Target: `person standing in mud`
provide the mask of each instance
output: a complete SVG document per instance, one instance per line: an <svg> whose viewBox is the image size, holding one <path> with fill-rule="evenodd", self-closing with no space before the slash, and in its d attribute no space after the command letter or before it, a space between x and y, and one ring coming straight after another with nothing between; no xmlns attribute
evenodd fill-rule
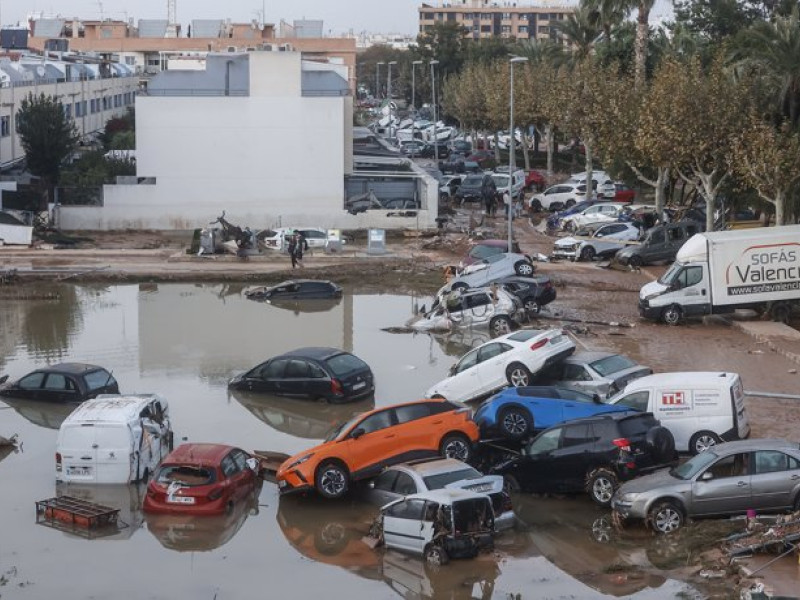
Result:
<svg viewBox="0 0 800 600"><path fill-rule="evenodd" d="M290 257L293 270L297 265L297 256L296 252L298 241L297 234L293 233L289 238L287 249L287 251Z"/></svg>
<svg viewBox="0 0 800 600"><path fill-rule="evenodd" d="M309 249L309 246L307 241L301 232L296 232L295 237L296 240L294 253L293 266L295 262L300 265L300 268L304 266L302 262L303 257L303 253Z"/></svg>

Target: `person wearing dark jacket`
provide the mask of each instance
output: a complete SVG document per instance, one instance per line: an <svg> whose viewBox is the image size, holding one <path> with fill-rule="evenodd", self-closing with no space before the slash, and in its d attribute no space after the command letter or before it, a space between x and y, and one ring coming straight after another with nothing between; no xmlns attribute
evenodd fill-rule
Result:
<svg viewBox="0 0 800 600"><path fill-rule="evenodd" d="M304 236L300 232L296 232L294 238L295 236L295 245L293 257L293 268L297 263L303 268L302 258L303 260L303 253L309 249L308 243Z"/></svg>

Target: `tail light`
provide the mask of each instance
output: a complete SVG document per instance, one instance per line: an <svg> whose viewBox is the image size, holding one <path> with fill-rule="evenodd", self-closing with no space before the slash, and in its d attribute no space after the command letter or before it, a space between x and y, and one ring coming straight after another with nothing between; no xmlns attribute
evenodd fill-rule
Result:
<svg viewBox="0 0 800 600"><path fill-rule="evenodd" d="M531 345L530 349L533 351L537 350L543 347L549 342L549 338L545 338Z"/></svg>
<svg viewBox="0 0 800 600"><path fill-rule="evenodd" d="M216 500L222 497L223 491L223 487L219 487L214 489L208 494L208 498L211 502L212 501Z"/></svg>
<svg viewBox="0 0 800 600"><path fill-rule="evenodd" d="M62 469L62 458L61 454L57 452L55 455L56 467L56 471L61 473Z"/></svg>
<svg viewBox="0 0 800 600"><path fill-rule="evenodd" d="M331 380L331 392L335 395L343 395L343 387L341 381L335 378Z"/></svg>
<svg viewBox="0 0 800 600"><path fill-rule="evenodd" d="M625 451L630 451L631 449L630 445L630 441L626 438L617 438L612 441L613 445Z"/></svg>

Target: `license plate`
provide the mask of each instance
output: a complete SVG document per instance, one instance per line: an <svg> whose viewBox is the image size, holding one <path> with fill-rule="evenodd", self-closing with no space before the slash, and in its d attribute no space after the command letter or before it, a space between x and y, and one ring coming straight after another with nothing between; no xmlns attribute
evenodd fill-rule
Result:
<svg viewBox="0 0 800 600"><path fill-rule="evenodd" d="M281 480L278 482L279 488L283 488L287 486L287 481L283 480Z"/></svg>
<svg viewBox="0 0 800 600"><path fill-rule="evenodd" d="M78 467L69 467L69 474L72 476L87 476L91 474L91 467L80 466Z"/></svg>
<svg viewBox="0 0 800 600"><path fill-rule="evenodd" d="M353 385L351 389L356 390L364 388L366 386L366 382L363 382L363 381Z"/></svg>
<svg viewBox="0 0 800 600"><path fill-rule="evenodd" d="M168 503L185 504L195 504L195 497L190 497L178 496L170 495L167 499Z"/></svg>

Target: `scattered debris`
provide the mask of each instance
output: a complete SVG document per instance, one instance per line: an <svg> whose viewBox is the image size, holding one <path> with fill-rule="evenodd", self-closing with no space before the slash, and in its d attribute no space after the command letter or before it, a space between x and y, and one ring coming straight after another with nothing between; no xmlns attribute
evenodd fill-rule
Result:
<svg viewBox="0 0 800 600"><path fill-rule="evenodd" d="M129 526L118 519L119 509L113 508L70 496L65 495L36 502L36 523L42 525L91 539L111 535Z"/></svg>

